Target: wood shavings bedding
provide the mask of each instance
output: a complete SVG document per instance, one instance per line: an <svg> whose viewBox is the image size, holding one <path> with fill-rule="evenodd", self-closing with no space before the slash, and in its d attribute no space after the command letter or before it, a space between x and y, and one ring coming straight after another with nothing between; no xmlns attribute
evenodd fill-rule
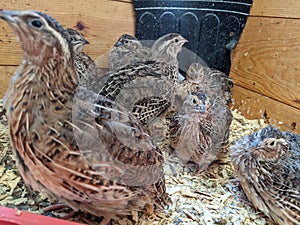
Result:
<svg viewBox="0 0 300 225"><path fill-rule="evenodd" d="M248 201L234 175L233 167L228 156L223 162L215 163L205 172L199 175L183 172L179 173L175 176L166 172L166 181L167 191L170 195L172 202L164 212L153 214L155 215L136 214L128 218L121 218L116 221L111 221L111 225L129 225L133 224L142 225L172 225L177 225L181 224L192 225L202 224L239 225L258 225L273 224L270 220L261 213L255 210ZM10 148L7 125L4 117L2 116L0 122L0 205L29 211L41 214L43 209L51 204L45 196L31 190L25 186L18 174L13 155ZM239 137L250 134L266 125L263 120L249 120L242 116L236 109L232 111L234 118L231 125L229 143L233 144ZM79 214L72 219L76 221L94 224L98 224L99 220L92 216L81 215Z"/></svg>

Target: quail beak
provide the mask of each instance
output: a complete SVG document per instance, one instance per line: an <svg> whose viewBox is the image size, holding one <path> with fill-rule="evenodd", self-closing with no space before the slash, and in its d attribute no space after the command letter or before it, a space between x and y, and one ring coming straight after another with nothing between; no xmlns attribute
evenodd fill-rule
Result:
<svg viewBox="0 0 300 225"><path fill-rule="evenodd" d="M10 11L4 10L0 10L0 18L4 20L11 25L17 24L17 19L19 15L16 11Z"/></svg>
<svg viewBox="0 0 300 225"><path fill-rule="evenodd" d="M124 40L120 39L114 44L114 47L119 47L123 45L123 41Z"/></svg>
<svg viewBox="0 0 300 225"><path fill-rule="evenodd" d="M181 46L188 42L189 41L181 36L179 42L177 43L181 44Z"/></svg>
<svg viewBox="0 0 300 225"><path fill-rule="evenodd" d="M83 38L81 40L84 45L89 44L90 44L89 41Z"/></svg>
<svg viewBox="0 0 300 225"><path fill-rule="evenodd" d="M201 113L205 113L206 107L205 105L198 105L196 108L197 111Z"/></svg>
<svg viewBox="0 0 300 225"><path fill-rule="evenodd" d="M188 42L188 40L182 37L182 40L181 41L183 44Z"/></svg>

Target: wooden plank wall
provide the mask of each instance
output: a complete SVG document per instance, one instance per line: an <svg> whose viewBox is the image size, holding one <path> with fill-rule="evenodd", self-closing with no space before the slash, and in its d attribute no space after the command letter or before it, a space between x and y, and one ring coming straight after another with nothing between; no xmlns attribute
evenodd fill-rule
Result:
<svg viewBox="0 0 300 225"><path fill-rule="evenodd" d="M272 124L280 126L283 130L293 130L300 133L300 0L279 0L275 1L271 0L254 0L251 15L248 19L246 26L239 42L232 54L232 63L231 74L236 84L234 88L233 93L235 100L234 107L237 107L247 118L264 118Z"/></svg>
<svg viewBox="0 0 300 225"><path fill-rule="evenodd" d="M236 84L233 91L235 101L233 106L239 109L247 118L265 118L271 123L279 126L286 130L292 130L300 132L300 13L300 0L295 0L254 0L252 10L243 34L232 55L232 63L231 74ZM43 11L54 17L65 26L77 29L83 28L81 31L91 43L85 50L102 67L106 67L106 55L112 45L121 34L125 33L134 34L135 18L132 0L103 0L99 1L91 0L82 1L78 0L45 1L35 0L1 0L1 8L17 10L31 9ZM21 51L16 38L5 22L0 21L0 98L4 94L9 82L11 75L15 70L21 59Z"/></svg>
<svg viewBox="0 0 300 225"><path fill-rule="evenodd" d="M64 27L71 27L76 29L83 28L80 32L89 40L90 44L85 47L85 51L93 58L97 60L101 67L107 67L106 57L109 50L119 36L124 33L135 34L135 15L132 0L51 0L47 1L33 0L0 0L0 8L14 10L21 10L32 9L44 12L52 16L60 22ZM18 41L11 29L4 21L0 20L0 99L6 91L11 76L20 62L22 54Z"/></svg>

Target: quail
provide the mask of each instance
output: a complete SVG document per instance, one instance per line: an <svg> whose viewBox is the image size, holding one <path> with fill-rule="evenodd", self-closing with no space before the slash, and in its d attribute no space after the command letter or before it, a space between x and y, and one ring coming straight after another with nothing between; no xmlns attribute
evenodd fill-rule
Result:
<svg viewBox="0 0 300 225"><path fill-rule="evenodd" d="M177 84L178 69L176 66L168 64L169 63L148 61L146 62L136 63L119 68L104 75L99 84L101 87L98 93L112 100L117 102L134 113L143 124L148 124L151 120L153 118L159 115L168 108L170 104L174 104Z"/></svg>
<svg viewBox="0 0 300 225"><path fill-rule="evenodd" d="M182 47L187 41L188 43L187 39L186 39L179 34L175 33L169 33L157 39L153 44L150 51L151 51L151 55L149 59L154 61L161 62L165 62L170 64L173 65L179 66L178 63L177 57L178 53L182 50Z"/></svg>
<svg viewBox="0 0 300 225"><path fill-rule="evenodd" d="M168 199L165 189L165 182L163 174L163 158L161 152L153 143L150 137L143 130L139 123L133 115L115 102L78 85L79 80L74 65L74 54L70 46L70 36L64 28L54 19L44 13L33 11L12 11L0 10L0 18L7 22L19 38L21 47L23 51L23 59L11 82L6 99L7 115L12 147L15 153L20 173L26 184L37 190L45 193L50 197L61 200L75 210L80 210L106 218L100 224L105 224L116 215L128 215L133 211L144 211L151 212L155 209L162 209Z"/></svg>
<svg viewBox="0 0 300 225"><path fill-rule="evenodd" d="M117 41L111 49L108 56L108 65L110 70L113 70L121 67L139 62L146 62L149 57L150 53L150 49L146 47L144 47L140 41L135 37L131 35L127 34L123 34Z"/></svg>
<svg viewBox="0 0 300 225"><path fill-rule="evenodd" d="M221 158L224 154L228 144L229 129L232 119L231 111L221 102L214 99L210 99L204 92L194 92L187 96L187 97L183 104L182 108L174 115L170 122L170 144L174 154L184 162L190 162L195 164L197 172L201 172L207 169L212 162Z"/></svg>
<svg viewBox="0 0 300 225"><path fill-rule="evenodd" d="M83 49L86 44L89 44L89 41L80 33L74 29L70 28L67 28L66 30L69 35L69 39L73 52L77 53L81 53L83 50Z"/></svg>
<svg viewBox="0 0 300 225"><path fill-rule="evenodd" d="M74 62L74 67L75 65L76 72L79 78L79 82L80 86L82 86L96 93L97 93L99 88L99 84L98 83L101 76L101 74L97 68L97 67L93 59L85 53L83 51L84 45L89 44L88 40L87 40L77 31L71 28L68 28L67 31L70 36L69 37L69 41L73 52Z"/></svg>
<svg viewBox="0 0 300 225"><path fill-rule="evenodd" d="M182 50L182 46L188 41L183 37L179 34L175 33L169 33L157 39L153 44L150 50L150 55L147 60L169 64L176 67L175 83L173 83L173 87L170 89L168 93L172 93L172 99L170 102L170 98L165 98L165 96L157 95L157 89L161 89L156 85L148 85L148 88L144 91L154 93L156 94L150 98L140 99L135 104L134 112L137 113L138 112L139 117L148 118L142 122L146 122L154 118L154 116L158 116L168 108L172 111L178 107L182 102L175 101L179 96L182 100L183 95L182 91L183 91L182 87L178 85L178 81L180 80L182 75L179 72L179 66L177 58L178 53ZM154 114L151 112L160 112Z"/></svg>
<svg viewBox="0 0 300 225"><path fill-rule="evenodd" d="M123 34L114 45L109 54L108 59L108 63L111 70L138 62L144 62L148 61L163 62L178 66L177 55L181 50L183 45L188 41L180 35L175 33L171 33L161 37L154 41L150 49L142 45L142 42L135 37L127 34Z"/></svg>
<svg viewBox="0 0 300 225"><path fill-rule="evenodd" d="M223 72L206 67L199 63L192 63L186 73L186 79L184 84L191 91L202 91L211 98L217 99L217 100L222 102L227 105L232 103L232 99L231 90L233 86L233 80L225 74Z"/></svg>
<svg viewBox="0 0 300 225"><path fill-rule="evenodd" d="M102 88L99 93L121 104L125 104L124 107L130 110L143 124L148 125L151 120L159 115L174 103L177 90L178 76L178 67L177 54L181 51L183 44L187 42L181 35L172 33L163 36L155 41L150 51L150 55L147 53L143 61L137 62L132 62L131 64L125 65L114 70L107 74L105 74L101 83ZM112 50L117 51L117 48L126 49L130 46L133 52L143 48L142 44L134 37L126 34L121 36L117 43L115 45Z"/></svg>
<svg viewBox="0 0 300 225"><path fill-rule="evenodd" d="M267 126L247 136L240 138L231 148L231 157L235 172L245 193L249 200L253 203L254 207L260 210L275 221L279 225L291 224L296 225L300 224L300 135L287 132L283 132L273 126Z"/></svg>

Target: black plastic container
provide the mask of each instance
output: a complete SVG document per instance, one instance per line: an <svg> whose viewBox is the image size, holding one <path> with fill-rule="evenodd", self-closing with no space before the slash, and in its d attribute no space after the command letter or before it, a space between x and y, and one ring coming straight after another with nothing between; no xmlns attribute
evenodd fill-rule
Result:
<svg viewBox="0 0 300 225"><path fill-rule="evenodd" d="M134 0L134 4L136 12L136 37L142 40L154 40L163 35L172 32L180 33L184 37L190 41L183 46L196 53L199 57L191 56L187 51L183 51L179 56L180 67L184 72L192 62L198 62L200 57L208 66L222 71L229 75L230 67L230 53L237 43L244 27L252 4L252 0L180 0Z"/></svg>

